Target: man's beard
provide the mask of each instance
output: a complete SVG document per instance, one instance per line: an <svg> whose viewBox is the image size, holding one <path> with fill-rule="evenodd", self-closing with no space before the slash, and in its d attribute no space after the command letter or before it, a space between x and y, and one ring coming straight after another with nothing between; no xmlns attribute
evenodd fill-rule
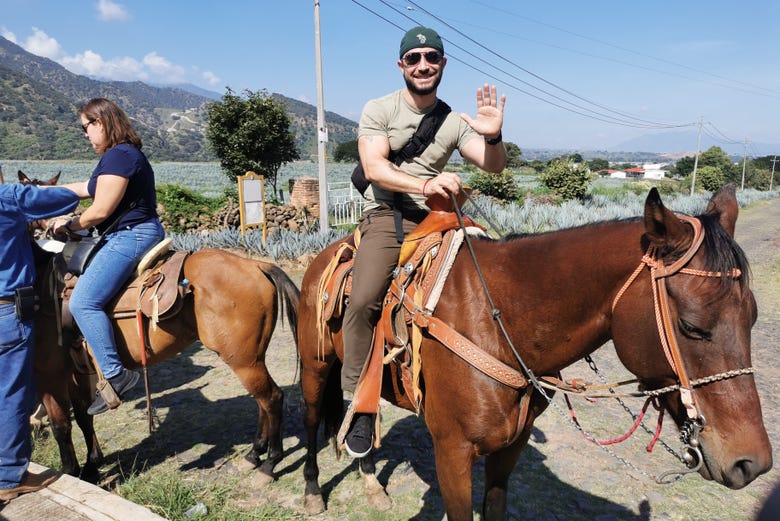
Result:
<svg viewBox="0 0 780 521"><path fill-rule="evenodd" d="M442 79L443 71L439 72L439 73L431 87L421 89L415 86L412 79L408 77L404 77L407 89L412 93L416 95L423 96L428 95L434 93L437 89Z"/></svg>

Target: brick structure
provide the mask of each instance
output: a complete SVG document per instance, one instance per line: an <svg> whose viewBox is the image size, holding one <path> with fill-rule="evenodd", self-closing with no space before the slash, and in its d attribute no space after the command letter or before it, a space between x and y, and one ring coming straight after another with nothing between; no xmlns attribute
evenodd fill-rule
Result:
<svg viewBox="0 0 780 521"><path fill-rule="evenodd" d="M313 216L318 216L319 212L319 184L318 179L305 177L300 178L296 178L292 187L290 197L290 205L297 208L306 208Z"/></svg>

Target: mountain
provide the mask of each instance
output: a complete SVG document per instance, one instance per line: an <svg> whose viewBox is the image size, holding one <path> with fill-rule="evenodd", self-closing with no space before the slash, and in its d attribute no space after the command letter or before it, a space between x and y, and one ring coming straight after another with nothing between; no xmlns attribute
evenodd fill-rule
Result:
<svg viewBox="0 0 780 521"><path fill-rule="evenodd" d="M637 150L662 154L672 157L694 156L697 148L698 135L697 131L682 131L678 132L664 132L644 135L633 139L628 140L609 148L611 152ZM725 142L721 140L717 140L704 133L701 137L700 151L704 151L714 146L720 147L724 151L731 156L741 158L745 152L743 143ZM776 154L780 149L780 145L763 143L748 142L748 154L756 157Z"/></svg>
<svg viewBox="0 0 780 521"><path fill-rule="evenodd" d="M99 81L72 73L54 61L31 54L8 40L0 36L0 157L6 159L94 159L94 153L78 128L76 106L94 97L106 97L118 103L132 119L144 142L144 149L150 159L176 161L212 161L216 159L208 149L204 136L207 106L221 95L189 85L171 86L153 86L140 82ZM278 94L271 95L285 103L301 157L314 159L317 155L316 107ZM329 132L328 152L331 156L339 143L356 139L358 123L328 111L326 116Z"/></svg>

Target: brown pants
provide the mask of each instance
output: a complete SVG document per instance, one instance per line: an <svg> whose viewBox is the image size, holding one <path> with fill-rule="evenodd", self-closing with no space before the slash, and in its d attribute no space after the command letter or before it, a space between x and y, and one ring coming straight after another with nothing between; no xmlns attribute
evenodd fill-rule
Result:
<svg viewBox="0 0 780 521"><path fill-rule="evenodd" d="M343 391L354 392L371 346L374 328L380 316L382 302L390 283L392 272L397 265L401 246L397 241L393 212L391 208L381 208L368 211L362 215L359 227L361 234L359 248L354 260L353 271L352 291L343 322L344 356L341 378ZM404 234L411 232L427 213L422 211L412 216L404 215L403 224Z"/></svg>

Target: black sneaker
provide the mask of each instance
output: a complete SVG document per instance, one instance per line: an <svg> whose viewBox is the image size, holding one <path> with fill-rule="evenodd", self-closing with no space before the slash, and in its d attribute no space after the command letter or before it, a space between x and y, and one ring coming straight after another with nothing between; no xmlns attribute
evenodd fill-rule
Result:
<svg viewBox="0 0 780 521"><path fill-rule="evenodd" d="M347 453L354 458L360 458L364 457L370 452L373 445L374 419L374 415L363 413L356 413L349 430L345 437L345 445Z"/></svg>
<svg viewBox="0 0 780 521"><path fill-rule="evenodd" d="M127 392L135 386L140 378L140 374L123 368L122 372L116 376L108 379L109 383L119 397L123 399ZM103 413L108 410L108 406L98 390L94 401L87 410L88 414L95 415Z"/></svg>

